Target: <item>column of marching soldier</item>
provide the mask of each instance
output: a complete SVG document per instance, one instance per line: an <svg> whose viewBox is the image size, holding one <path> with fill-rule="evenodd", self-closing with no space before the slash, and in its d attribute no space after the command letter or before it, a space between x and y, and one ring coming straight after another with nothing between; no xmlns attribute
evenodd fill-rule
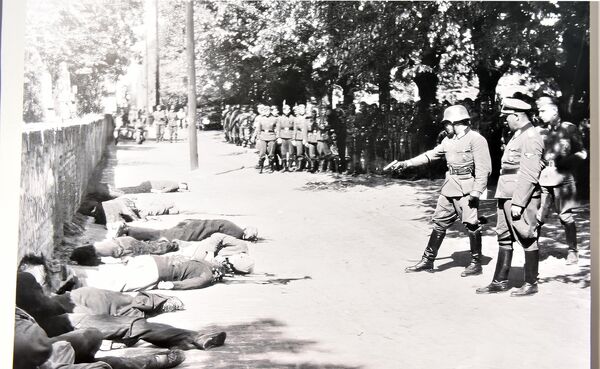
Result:
<svg viewBox="0 0 600 369"><path fill-rule="evenodd" d="M512 134L505 146L501 161L501 169L495 196L497 200L497 219L496 230L499 246L497 261L492 283L476 290L481 294L502 292L510 290L508 279L515 241L525 250L524 283L512 296L524 296L536 293L539 261L538 240L545 220L553 205L564 228L568 247L567 264L576 265L578 261L577 231L572 211L581 205L577 201L574 170L586 161L587 155L581 133L576 125L561 120L557 100L548 96L542 96L536 100L538 126L533 124L531 105L518 98L505 98L502 103L501 116ZM226 140L239 145L249 146L255 143L259 153L258 169L262 173L266 163L272 172L278 169L285 171L308 170L325 172L330 164L333 171L340 171L343 164L349 172L356 172L359 164L358 154L367 152L368 140L359 140L366 135L356 128L356 115L337 110L334 114L327 105L314 106L296 105L292 116L290 107L284 103L281 116L277 106L258 105L256 114L247 106L226 107L223 117ZM421 260L416 265L406 268L406 272L434 271L434 261L448 228L459 218L465 226L470 242L471 262L460 275L464 277L481 274L481 224L478 216L479 198L486 191L488 178L491 172L491 162L487 139L475 130L472 116L464 105L453 105L444 110L442 121L446 137L434 148L409 160L391 162L383 171L399 171L444 158L448 167L433 217L433 230ZM336 125L331 122L345 114L345 124Z"/></svg>

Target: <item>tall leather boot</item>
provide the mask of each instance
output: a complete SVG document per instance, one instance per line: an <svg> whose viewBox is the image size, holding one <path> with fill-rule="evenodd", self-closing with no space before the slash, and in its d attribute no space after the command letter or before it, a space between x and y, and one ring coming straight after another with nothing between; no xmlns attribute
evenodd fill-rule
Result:
<svg viewBox="0 0 600 369"><path fill-rule="evenodd" d="M406 273L424 271L433 272L434 265L434 261L437 255L438 251L445 236L446 232L439 231L434 229L431 234L423 255L421 261L414 265L406 268L405 271Z"/></svg>
<svg viewBox="0 0 600 369"><path fill-rule="evenodd" d="M516 296L516 297L532 295L538 292L538 287L537 283L539 262L539 250L535 250L527 251L526 249L525 254L525 266L524 264L525 283L522 287L517 290L512 292L510 296Z"/></svg>
<svg viewBox="0 0 600 369"><path fill-rule="evenodd" d="M276 169L276 159L270 159L269 161L269 165L270 173L274 173Z"/></svg>
<svg viewBox="0 0 600 369"><path fill-rule="evenodd" d="M299 161L297 169L299 171L304 171L306 167L306 161L304 157L301 157L298 159Z"/></svg>
<svg viewBox="0 0 600 369"><path fill-rule="evenodd" d="M578 263L578 253L577 238L577 234L576 225L575 222L563 223L565 230L566 242L568 246L568 253L566 263L568 265L573 265Z"/></svg>
<svg viewBox="0 0 600 369"><path fill-rule="evenodd" d="M282 159L282 167L283 165L282 171L285 172L289 172L289 161L290 163L289 159Z"/></svg>
<svg viewBox="0 0 600 369"><path fill-rule="evenodd" d="M470 265L466 267L464 271L461 273L461 277L465 277L473 275L478 275L482 273L481 258L481 250L482 246L481 233L481 227L473 231L467 230L469 238L470 243L471 261Z"/></svg>
<svg viewBox="0 0 600 369"><path fill-rule="evenodd" d="M316 173L319 167L320 161L318 159L314 159L313 158L312 163L311 173Z"/></svg>
<svg viewBox="0 0 600 369"><path fill-rule="evenodd" d="M259 159L258 167L260 175L261 174L263 173L265 158L263 157Z"/></svg>
<svg viewBox="0 0 600 369"><path fill-rule="evenodd" d="M513 253L512 249L499 248L497 261L493 279L491 283L487 286L479 288L476 291L477 294L488 294L508 291L508 277L511 265Z"/></svg>
<svg viewBox="0 0 600 369"><path fill-rule="evenodd" d="M330 159L328 158L326 158L322 160L323 164L322 163L322 168L321 172L327 172L328 166Z"/></svg>

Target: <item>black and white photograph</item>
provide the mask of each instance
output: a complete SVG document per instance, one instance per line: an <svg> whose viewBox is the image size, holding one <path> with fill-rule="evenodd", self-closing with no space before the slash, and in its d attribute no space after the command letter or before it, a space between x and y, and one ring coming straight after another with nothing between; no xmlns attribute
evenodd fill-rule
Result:
<svg viewBox="0 0 600 369"><path fill-rule="evenodd" d="M402 1L24 0L21 36L18 70L7 70L3 28L2 75L18 76L19 88L1 92L13 95L18 109L13 160L18 178L11 196L19 212L4 212L16 237L4 239L10 276L5 297L14 307L14 333L7 331L13 369L160 369L164 368L301 369L586 369L593 368L592 267L594 220L591 166L597 164L591 104L595 108L591 60L590 1ZM3 25L12 13L2 11Z"/></svg>

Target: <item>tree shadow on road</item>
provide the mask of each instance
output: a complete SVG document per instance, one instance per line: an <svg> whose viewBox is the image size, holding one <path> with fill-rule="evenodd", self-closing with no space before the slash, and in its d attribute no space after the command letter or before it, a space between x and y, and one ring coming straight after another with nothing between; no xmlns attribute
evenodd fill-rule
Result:
<svg viewBox="0 0 600 369"><path fill-rule="evenodd" d="M206 327L205 331L227 331L227 338L226 345L205 352L209 356L205 362L210 363L210 367L216 369L255 368L324 369L328 368L351 369L359 369L360 367L335 364L301 361L291 362L280 362L272 358L274 353L284 353L287 358L292 354L299 354L308 349L315 350L318 342L310 340L302 340L285 337L282 329L285 325L281 322L271 319L262 319L247 323L223 326L217 325ZM195 366L190 362L190 368Z"/></svg>
<svg viewBox="0 0 600 369"><path fill-rule="evenodd" d="M384 188L396 185L400 185L413 187L417 187L423 191L432 191L439 188L438 181L424 180L410 181L397 179L382 175L363 175L355 176L333 173L325 173L318 175L326 178L307 182L303 187L298 189L302 191L343 191L354 188L364 187L365 189L372 188Z"/></svg>

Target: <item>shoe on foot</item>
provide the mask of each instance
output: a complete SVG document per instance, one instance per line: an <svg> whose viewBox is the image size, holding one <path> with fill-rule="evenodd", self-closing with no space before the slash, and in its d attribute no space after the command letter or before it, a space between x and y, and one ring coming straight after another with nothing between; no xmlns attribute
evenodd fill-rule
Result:
<svg viewBox="0 0 600 369"><path fill-rule="evenodd" d="M508 280L503 280L505 281L493 281L487 286L476 289L476 293L479 294L489 294L496 293L505 292L509 290L508 284Z"/></svg>
<svg viewBox="0 0 600 369"><path fill-rule="evenodd" d="M461 272L461 277L465 277L474 275L478 275L482 274L482 267L480 263L478 263L472 262L469 266L468 265L462 273Z"/></svg>
<svg viewBox="0 0 600 369"><path fill-rule="evenodd" d="M522 287L515 291L511 292L511 296L516 297L527 296L532 295L538 292L538 288L537 283L533 284L529 283L525 283Z"/></svg>
<svg viewBox="0 0 600 369"><path fill-rule="evenodd" d="M224 344L226 337L226 332L216 332L218 333L213 333L201 335L198 335L194 341L194 345L199 349L203 350L207 350L211 348L222 346Z"/></svg>
<svg viewBox="0 0 600 369"><path fill-rule="evenodd" d="M422 258L422 260L413 266L412 266L405 268L405 272L407 273L416 272L426 271L432 273L433 271L434 266L433 261L430 260L426 258Z"/></svg>
<svg viewBox="0 0 600 369"><path fill-rule="evenodd" d="M572 249L568 250L568 256L567 254L566 264L569 265L574 265L578 263L578 251L576 250L570 250Z"/></svg>

